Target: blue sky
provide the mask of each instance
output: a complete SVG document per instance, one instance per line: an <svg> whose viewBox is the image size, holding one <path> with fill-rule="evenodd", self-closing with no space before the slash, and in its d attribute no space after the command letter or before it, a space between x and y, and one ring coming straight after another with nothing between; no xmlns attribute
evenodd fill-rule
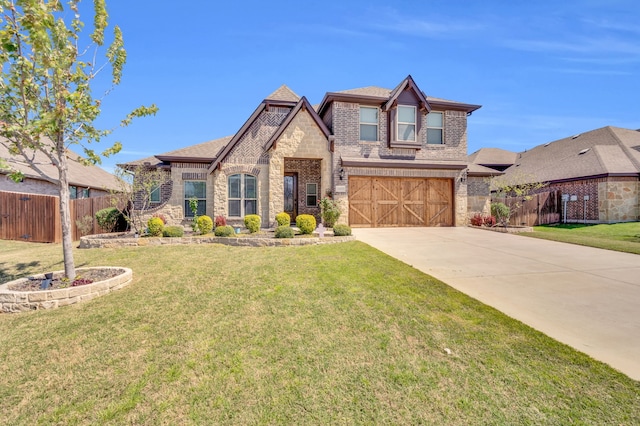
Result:
<svg viewBox="0 0 640 426"><path fill-rule="evenodd" d="M638 102L640 96L640 4L637 0L531 1L380 1L268 2L191 0L176 8L176 2L136 0L106 0L111 23L122 27L128 56L122 83L104 99L101 123L108 127L115 125L129 111L142 104L156 103L161 109L157 116L134 121L129 128L116 130L105 142L122 141L124 151L102 163L110 171L114 165L236 133L262 99L284 83L313 104L319 103L326 92L369 86L394 87L409 73L427 95L482 105L468 120L469 154L482 147L498 147L515 151L608 125L637 129L640 125Z"/></svg>

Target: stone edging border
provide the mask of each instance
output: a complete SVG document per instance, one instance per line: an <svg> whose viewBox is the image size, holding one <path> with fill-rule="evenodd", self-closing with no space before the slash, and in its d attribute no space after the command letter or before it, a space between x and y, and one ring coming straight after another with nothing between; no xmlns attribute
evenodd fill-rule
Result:
<svg viewBox="0 0 640 426"><path fill-rule="evenodd" d="M17 291L9 290L9 286L21 282L28 280L28 278L23 278L5 283L0 286L0 312L11 313L43 309L52 309L92 299L106 294L124 287L131 283L133 278L133 272L130 268L120 267L92 267L90 268L79 268L75 270L80 274L83 270L96 269L113 269L124 270L125 272L117 276L93 283L80 286L60 289L35 291ZM33 275L34 278L43 279L44 275ZM56 271L54 273L64 273L64 271Z"/></svg>
<svg viewBox="0 0 640 426"><path fill-rule="evenodd" d="M333 236L320 238L318 237L285 239L267 238L237 237L217 237L213 236L209 237L168 237L120 238L100 238L100 235L108 235L108 233L81 237L79 248L112 248L132 246L186 245L187 244L222 244L232 246L265 247L282 246L298 246L320 244L326 244L346 242L356 240L355 236L351 236L337 237Z"/></svg>
<svg viewBox="0 0 640 426"><path fill-rule="evenodd" d="M474 229L478 229L495 232L506 233L514 234L524 232L533 232L533 227L525 226L508 226L506 229L502 226L489 227L485 226L478 226L468 225L468 227Z"/></svg>

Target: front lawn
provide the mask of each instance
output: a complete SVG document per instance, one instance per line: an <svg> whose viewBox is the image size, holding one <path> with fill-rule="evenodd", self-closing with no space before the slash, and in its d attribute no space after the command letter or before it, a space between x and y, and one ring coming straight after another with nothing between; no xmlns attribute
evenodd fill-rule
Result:
<svg viewBox="0 0 640 426"><path fill-rule="evenodd" d="M357 241L340 244L298 247L250 248L208 244L75 250L77 266L122 266L134 269L134 282L126 288L91 301L54 310L0 315L0 416L4 424L631 424L640 424L640 383L466 296L419 271ZM2 280L62 268L61 246L0 241L0 276Z"/></svg>
<svg viewBox="0 0 640 426"><path fill-rule="evenodd" d="M548 225L535 227L533 233L522 233L519 235L524 235L539 238L582 245L636 254L640 254L640 222L631 222L629 223L605 224L594 225L572 224Z"/></svg>

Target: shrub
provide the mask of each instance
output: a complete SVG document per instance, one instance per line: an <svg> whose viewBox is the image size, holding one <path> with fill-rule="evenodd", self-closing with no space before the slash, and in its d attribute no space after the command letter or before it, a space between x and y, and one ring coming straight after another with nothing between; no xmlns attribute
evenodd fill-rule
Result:
<svg viewBox="0 0 640 426"><path fill-rule="evenodd" d="M333 226L333 230L334 236L350 236L352 233L351 229L348 225L344 224L337 224Z"/></svg>
<svg viewBox="0 0 640 426"><path fill-rule="evenodd" d="M225 225L223 226L216 227L214 232L215 236L220 237L229 237L235 234L234 228L229 225Z"/></svg>
<svg viewBox="0 0 640 426"><path fill-rule="evenodd" d="M86 215L81 218L82 219L76 220L76 226L80 234L80 236L83 236L89 234L93 229L94 218L90 215Z"/></svg>
<svg viewBox="0 0 640 426"><path fill-rule="evenodd" d="M164 224L160 218L156 217L153 217L149 219L147 223L147 227L148 231L151 236L161 236L163 232L164 226Z"/></svg>
<svg viewBox="0 0 640 426"><path fill-rule="evenodd" d="M121 215L120 211L114 207L108 207L110 208L101 209L95 214L96 220L99 226L108 232L112 232L116 225L120 219Z"/></svg>
<svg viewBox="0 0 640 426"><path fill-rule="evenodd" d="M162 214L157 213L152 216L155 217L156 217L162 220L163 224L165 225L167 224L167 220L165 216Z"/></svg>
<svg viewBox="0 0 640 426"><path fill-rule="evenodd" d="M314 216L307 214L303 214L296 217L296 225L300 230L302 234L311 234L315 230L316 226L316 220Z"/></svg>
<svg viewBox="0 0 640 426"><path fill-rule="evenodd" d="M281 225L276 228L275 233L275 238L293 238L294 236L294 230L289 226L291 225Z"/></svg>
<svg viewBox="0 0 640 426"><path fill-rule="evenodd" d="M502 202L491 203L491 213L499 223L507 223L510 216L510 208Z"/></svg>
<svg viewBox="0 0 640 426"><path fill-rule="evenodd" d="M496 219L494 216L490 215L491 216L487 216L483 217L483 222L484 226L492 227L496 225Z"/></svg>
<svg viewBox="0 0 640 426"><path fill-rule="evenodd" d="M483 217L480 213L475 213L471 219L470 220L471 225L474 226L482 226L484 222L484 218Z"/></svg>
<svg viewBox="0 0 640 426"><path fill-rule="evenodd" d="M341 213L337 203L333 200L327 197L323 197L320 202L321 212L322 219L326 227L333 227L340 216Z"/></svg>
<svg viewBox="0 0 640 426"><path fill-rule="evenodd" d="M279 212L275 217L276 223L280 226L290 226L291 222L291 219L289 214L285 212Z"/></svg>
<svg viewBox="0 0 640 426"><path fill-rule="evenodd" d="M202 215L197 218L196 222L199 233L203 235L207 234L211 232L213 228L213 223L212 219L208 216L206 215Z"/></svg>
<svg viewBox="0 0 640 426"><path fill-rule="evenodd" d="M223 226L227 225L226 219L224 216L220 215L215 218L215 227Z"/></svg>
<svg viewBox="0 0 640 426"><path fill-rule="evenodd" d="M184 234L184 230L182 226L165 226L162 232L163 237L182 237Z"/></svg>
<svg viewBox="0 0 640 426"><path fill-rule="evenodd" d="M245 227L251 232L249 233L254 233L258 232L261 226L261 219L259 215L254 214L250 214L245 216L244 221Z"/></svg>

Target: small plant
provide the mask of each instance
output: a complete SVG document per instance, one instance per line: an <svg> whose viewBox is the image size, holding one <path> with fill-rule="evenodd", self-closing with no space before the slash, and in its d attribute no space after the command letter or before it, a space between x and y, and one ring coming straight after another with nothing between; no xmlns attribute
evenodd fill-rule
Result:
<svg viewBox="0 0 640 426"><path fill-rule="evenodd" d="M94 282L92 279L82 278L76 278L71 284L72 287L76 287L78 286L90 284Z"/></svg>
<svg viewBox="0 0 640 426"><path fill-rule="evenodd" d="M89 234L93 229L93 217L89 215L85 215L83 218L76 221L76 225L81 236L83 236Z"/></svg>
<svg viewBox="0 0 640 426"><path fill-rule="evenodd" d="M506 226L509 220L510 216L510 208L502 202L491 203L491 213L495 218L497 222Z"/></svg>
<svg viewBox="0 0 640 426"><path fill-rule="evenodd" d="M235 234L235 231L233 227L229 225L225 225L223 226L216 227L216 228L214 232L215 236L220 237L229 237Z"/></svg>
<svg viewBox="0 0 640 426"><path fill-rule="evenodd" d="M160 218L157 217L153 217L148 220L147 225L147 229L150 236L161 236L163 232L164 226L164 224Z"/></svg>
<svg viewBox="0 0 640 426"><path fill-rule="evenodd" d="M245 226L250 232L251 233L255 233L259 231L261 224L261 219L259 215L254 214L250 214L245 216L244 221Z"/></svg>
<svg viewBox="0 0 640 426"><path fill-rule="evenodd" d="M307 214L301 214L296 217L296 225L300 230L301 234L311 234L315 230L316 226L316 220L314 216Z"/></svg>
<svg viewBox="0 0 640 426"><path fill-rule="evenodd" d="M474 226L482 226L484 222L483 216L479 213L475 213L470 220L471 225Z"/></svg>
<svg viewBox="0 0 640 426"><path fill-rule="evenodd" d="M225 217L221 215L220 215L215 218L215 227L223 226L227 225L227 222Z"/></svg>
<svg viewBox="0 0 640 426"><path fill-rule="evenodd" d="M494 216L491 215L483 217L483 225L489 227L494 227L496 224L496 219Z"/></svg>
<svg viewBox="0 0 640 426"><path fill-rule="evenodd" d="M327 197L323 197L319 202L321 209L321 214L323 222L326 227L333 227L339 218L341 213L338 204L332 199Z"/></svg>
<svg viewBox="0 0 640 426"><path fill-rule="evenodd" d="M348 225L344 224L337 224L333 226L333 230L334 236L349 236L353 233L351 229Z"/></svg>
<svg viewBox="0 0 640 426"><path fill-rule="evenodd" d="M113 207L102 209L95 213L95 217L98 224L101 228L108 232L112 232L116 226L122 214L117 208Z"/></svg>
<svg viewBox="0 0 640 426"><path fill-rule="evenodd" d="M275 238L294 238L295 233L293 229L288 225L279 225L275 230Z"/></svg>
<svg viewBox="0 0 640 426"><path fill-rule="evenodd" d="M193 197L188 200L190 210L193 216L192 224L192 228L194 233L199 233L197 222L198 217L197 213L198 209L198 199L194 197Z"/></svg>
<svg viewBox="0 0 640 426"><path fill-rule="evenodd" d="M285 226L290 226L291 222L291 219L289 214L285 212L279 212L275 217L276 222L278 226L282 226L287 225Z"/></svg>
<svg viewBox="0 0 640 426"><path fill-rule="evenodd" d="M182 226L178 226L175 225L171 226L165 226L162 233L163 237L182 237L184 234L184 230Z"/></svg>
<svg viewBox="0 0 640 426"><path fill-rule="evenodd" d="M157 213L152 216L155 217L156 217L162 220L163 224L165 225L167 224L167 220L165 216L163 214Z"/></svg>
<svg viewBox="0 0 640 426"><path fill-rule="evenodd" d="M202 215L204 216L199 216L196 221L197 228L200 234L204 235L209 233L212 231L213 227L213 223L212 219L208 216L206 215Z"/></svg>

